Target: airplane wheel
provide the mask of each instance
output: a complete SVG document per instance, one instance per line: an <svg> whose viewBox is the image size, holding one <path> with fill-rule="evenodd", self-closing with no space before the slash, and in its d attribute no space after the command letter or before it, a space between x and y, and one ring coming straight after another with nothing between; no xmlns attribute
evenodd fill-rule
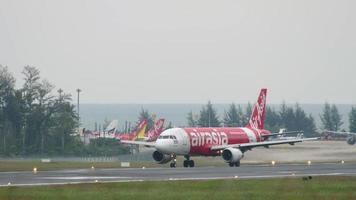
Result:
<svg viewBox="0 0 356 200"><path fill-rule="evenodd" d="M183 165L186 169L189 165L189 160L184 160L183 163Z"/></svg>
<svg viewBox="0 0 356 200"><path fill-rule="evenodd" d="M235 163L235 166L238 167L240 166L240 161L239 161Z"/></svg>
<svg viewBox="0 0 356 200"><path fill-rule="evenodd" d="M170 167L172 168L176 168L176 163L170 163Z"/></svg>
<svg viewBox="0 0 356 200"><path fill-rule="evenodd" d="M232 162L230 162L228 163L230 167L234 167L234 163Z"/></svg>
<svg viewBox="0 0 356 200"><path fill-rule="evenodd" d="M194 167L195 165L194 161L193 160L189 160L189 167Z"/></svg>

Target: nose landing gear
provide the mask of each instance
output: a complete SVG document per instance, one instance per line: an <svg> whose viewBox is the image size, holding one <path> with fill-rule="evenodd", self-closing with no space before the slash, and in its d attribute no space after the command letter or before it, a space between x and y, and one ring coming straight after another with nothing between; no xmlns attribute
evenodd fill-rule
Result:
<svg viewBox="0 0 356 200"><path fill-rule="evenodd" d="M183 156L187 159L185 161L184 159L183 165L185 168L190 167L194 167L195 165L194 160L190 160L190 156L189 155L185 155L187 156Z"/></svg>
<svg viewBox="0 0 356 200"><path fill-rule="evenodd" d="M174 161L173 160L170 164L171 169L172 168L176 168L176 162Z"/></svg>
<svg viewBox="0 0 356 200"><path fill-rule="evenodd" d="M170 164L171 169L172 168L176 168L176 156L173 156L172 162Z"/></svg>
<svg viewBox="0 0 356 200"><path fill-rule="evenodd" d="M240 161L236 161L238 162L230 162L228 163L230 167L235 167L233 166L239 167L240 165Z"/></svg>

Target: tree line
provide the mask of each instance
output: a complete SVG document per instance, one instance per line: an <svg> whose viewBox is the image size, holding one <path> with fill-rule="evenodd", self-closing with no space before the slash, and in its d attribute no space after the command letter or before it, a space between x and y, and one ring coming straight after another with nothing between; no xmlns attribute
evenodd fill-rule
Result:
<svg viewBox="0 0 356 200"><path fill-rule="evenodd" d="M303 131L306 136L312 136L317 134L317 130L314 117L312 115L305 112L297 102L295 105L287 105L286 103L282 103L277 110L276 108L269 106L266 107L265 120L265 129L269 130L273 132L277 132L282 128L286 129L289 131ZM199 113L193 113L191 110L187 115L187 125L190 127L242 127L246 125L252 112L252 106L249 102L244 110L241 105L239 105L232 103L227 110L225 110L222 118L218 115L216 110L210 101L202 107ZM322 125L321 129L332 131L346 131L341 129L341 125L343 124L341 116L336 105L334 104L325 103L323 109L322 114L320 114ZM349 132L356 132L356 107L353 106L349 114Z"/></svg>
<svg viewBox="0 0 356 200"><path fill-rule="evenodd" d="M60 89L54 92L55 86L45 79L40 78L40 72L36 67L30 66L25 66L22 71L24 82L21 88L15 88L15 84L16 80L6 66L0 65L0 155L5 156L51 155L91 155L95 156L112 155L116 155L122 153L127 153L128 149L117 144L116 139L108 140L99 140L93 143L88 146L84 146L79 137L74 136L78 126L78 115L72 102L71 95Z"/></svg>
<svg viewBox="0 0 356 200"><path fill-rule="evenodd" d="M116 139L99 139L86 146L80 141L79 137L74 136L79 125L78 115L72 102L71 94L64 92L61 88L54 92L55 86L45 79L41 78L40 72L36 67L30 66L25 66L22 71L24 83L19 89L15 87L16 80L6 66L0 65L0 156L56 155L84 155L101 156L105 155L109 156L128 153L129 149L121 145L117 145ZM274 132L278 132L280 128L285 128L288 130L299 130L304 131L307 136L312 135L316 133L316 127L314 118L303 110L299 104L289 105L282 103L278 109L267 106L265 120L265 128ZM238 127L246 125L252 112L252 105L248 103L244 110L241 105L231 104L222 117L218 115L216 110L210 101L197 113L189 112L187 116L188 126L193 127ZM326 103L320 116L324 130L339 131L343 123L337 108L334 104ZM143 108L139 114L139 120L148 119L148 131L153 125L155 116ZM356 107L352 107L349 116L349 131L356 132ZM173 127L170 121L165 128Z"/></svg>

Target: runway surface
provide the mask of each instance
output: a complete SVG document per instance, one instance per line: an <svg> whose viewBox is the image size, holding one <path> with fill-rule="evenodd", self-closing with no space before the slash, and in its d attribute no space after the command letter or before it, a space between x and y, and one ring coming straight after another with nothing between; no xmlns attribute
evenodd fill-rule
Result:
<svg viewBox="0 0 356 200"><path fill-rule="evenodd" d="M105 169L87 169L69 170L47 171L38 171L36 175L32 172L0 172L0 186L15 186L41 185L64 184L86 183L103 182L118 182L141 181L153 181L164 180L168 181L179 180L194 180L217 179L252 179L275 178L289 177L308 176L322 176L329 175L356 176L356 164L313 164L311 165L287 165L265 166L242 166L237 168L223 167L208 167L186 168L145 168L147 169L135 168Z"/></svg>

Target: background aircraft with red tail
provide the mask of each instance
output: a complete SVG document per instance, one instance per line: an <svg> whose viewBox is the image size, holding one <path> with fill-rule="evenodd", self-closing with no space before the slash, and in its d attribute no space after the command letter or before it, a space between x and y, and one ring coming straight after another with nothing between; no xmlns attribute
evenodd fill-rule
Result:
<svg viewBox="0 0 356 200"><path fill-rule="evenodd" d="M156 141L158 137L159 137L163 130L164 126L164 121L166 121L162 118L158 120L157 120L154 125L145 135L145 141L150 141L148 142Z"/></svg>
<svg viewBox="0 0 356 200"><path fill-rule="evenodd" d="M142 120L136 128L136 130L130 133L122 133L116 134L115 138L121 141L122 140L128 140L130 141L138 139L144 139L145 135L145 133L148 121L146 120Z"/></svg>
<svg viewBox="0 0 356 200"><path fill-rule="evenodd" d="M265 114L267 89L261 89L259 96L253 110L249 121L246 127L228 128L229 127L203 128L173 128L165 130L158 138L155 142L135 141L121 140L122 143L143 145L155 148L156 149L153 153L153 159L158 163L163 164L172 161L170 167L176 167L176 163L175 160L176 156L184 156L185 158L183 165L185 167L194 167L194 161L189 158L193 156L201 155L206 156L221 156L231 167L236 166L240 166L240 161L244 156L245 152L256 147L269 147L270 145L289 144L293 145L296 143L308 140L315 140L319 138L299 138L273 141L268 141L268 138L274 134L269 131L264 129L264 122Z"/></svg>

